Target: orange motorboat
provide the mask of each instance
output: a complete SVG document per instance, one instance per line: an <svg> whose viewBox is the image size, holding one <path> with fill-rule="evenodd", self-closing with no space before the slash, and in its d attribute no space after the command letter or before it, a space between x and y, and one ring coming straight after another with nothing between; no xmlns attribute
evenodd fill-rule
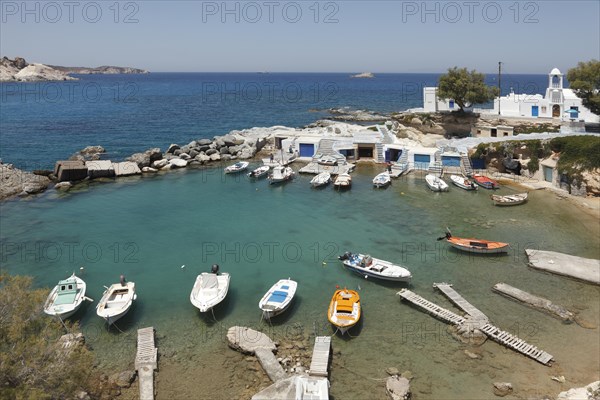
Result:
<svg viewBox="0 0 600 400"><path fill-rule="evenodd" d="M488 254L508 252L509 244L507 243L470 238L462 238L453 236L449 230L446 233L445 237L438 238L438 240L444 239L453 247L460 250L475 253Z"/></svg>
<svg viewBox="0 0 600 400"><path fill-rule="evenodd" d="M343 334L356 324L359 320L361 315L360 297L356 291L345 289L341 290L336 290L331 300L328 311L328 320Z"/></svg>

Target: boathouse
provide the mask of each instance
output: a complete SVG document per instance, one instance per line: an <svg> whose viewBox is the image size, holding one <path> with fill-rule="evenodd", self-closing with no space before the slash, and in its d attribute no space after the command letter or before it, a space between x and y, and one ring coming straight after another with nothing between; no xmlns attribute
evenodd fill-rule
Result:
<svg viewBox="0 0 600 400"><path fill-rule="evenodd" d="M514 131L514 127L510 126L500 125L493 125L480 123L472 126L471 132L471 136L476 137L506 137L515 135Z"/></svg>

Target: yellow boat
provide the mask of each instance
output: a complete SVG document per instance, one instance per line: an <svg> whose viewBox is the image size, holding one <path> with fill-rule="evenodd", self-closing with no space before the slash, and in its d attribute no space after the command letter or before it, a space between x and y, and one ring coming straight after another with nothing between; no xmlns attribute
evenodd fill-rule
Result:
<svg viewBox="0 0 600 400"><path fill-rule="evenodd" d="M359 320L361 315L360 297L356 291L345 289L335 291L330 303L328 313L328 320L333 325L343 334L356 324Z"/></svg>

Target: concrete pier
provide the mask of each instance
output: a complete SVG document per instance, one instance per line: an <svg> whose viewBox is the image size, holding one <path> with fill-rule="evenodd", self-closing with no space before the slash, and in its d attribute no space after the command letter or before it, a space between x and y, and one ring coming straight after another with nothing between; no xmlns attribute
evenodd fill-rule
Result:
<svg viewBox="0 0 600 400"><path fill-rule="evenodd" d="M135 368L138 372L138 376L140 395L140 400L154 400L154 386L153 388L154 371L157 367L157 349L154 344L154 327L148 327L138 330L137 347L137 352L135 362Z"/></svg>
<svg viewBox="0 0 600 400"><path fill-rule="evenodd" d="M553 303L549 300L541 297L536 296L504 283L498 283L493 288L493 290L506 296L512 299L514 299L524 304L557 317L566 322L572 322L576 316L564 307Z"/></svg>
<svg viewBox="0 0 600 400"><path fill-rule="evenodd" d="M570 277L576 279L595 284L600 286L600 260L590 259L560 253L551 251L545 251L530 249L526 249L525 251L529 259L529 266L533 268L556 274Z"/></svg>

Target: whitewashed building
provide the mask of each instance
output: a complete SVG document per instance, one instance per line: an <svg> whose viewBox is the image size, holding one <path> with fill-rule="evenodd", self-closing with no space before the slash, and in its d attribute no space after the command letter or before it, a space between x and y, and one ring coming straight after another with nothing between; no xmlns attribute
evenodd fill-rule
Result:
<svg viewBox="0 0 600 400"><path fill-rule="evenodd" d="M600 116L594 114L582 104L582 100L578 97L572 89L565 88L563 84L563 75L558 68L554 68L548 75L548 86L544 96L537 94L517 94L512 91L507 95L494 99L494 109L473 109L473 111L485 114L499 115L503 117L559 119L565 121L583 121L589 123L600 123ZM424 87L424 101L423 112L451 111L459 109L452 99L438 99L436 87Z"/></svg>

